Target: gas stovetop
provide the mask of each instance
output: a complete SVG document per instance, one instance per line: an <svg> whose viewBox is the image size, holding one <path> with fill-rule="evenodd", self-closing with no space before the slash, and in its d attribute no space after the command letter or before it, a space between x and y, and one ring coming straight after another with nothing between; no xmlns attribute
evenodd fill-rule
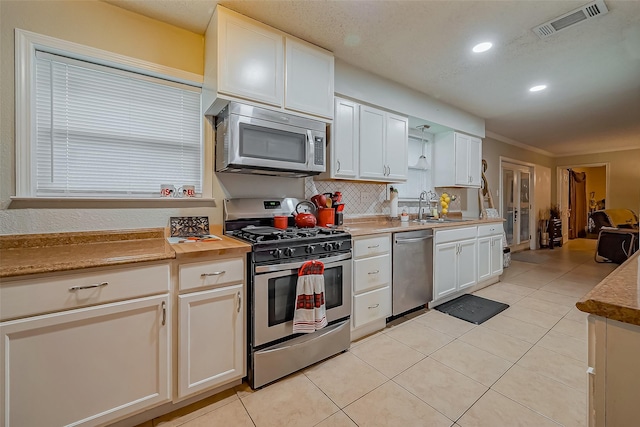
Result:
<svg viewBox="0 0 640 427"><path fill-rule="evenodd" d="M313 238L317 237L321 239L326 236L342 235L349 236L346 232L338 229L321 227L305 228L290 227L286 229L282 229L266 226L248 226L239 230L235 230L230 234L234 237L240 238L251 243L257 243L278 240L296 241L296 240Z"/></svg>

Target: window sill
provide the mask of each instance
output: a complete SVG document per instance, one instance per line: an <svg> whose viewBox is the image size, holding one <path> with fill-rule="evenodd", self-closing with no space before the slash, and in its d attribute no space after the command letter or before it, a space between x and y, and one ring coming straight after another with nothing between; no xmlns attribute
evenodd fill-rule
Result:
<svg viewBox="0 0 640 427"><path fill-rule="evenodd" d="M192 197L182 198L104 198L78 197L52 198L44 197L21 197L13 196L8 209L45 208L53 208L57 209L72 208L92 209L119 208L161 208L184 207L186 205L190 207L217 207L215 199L211 198Z"/></svg>

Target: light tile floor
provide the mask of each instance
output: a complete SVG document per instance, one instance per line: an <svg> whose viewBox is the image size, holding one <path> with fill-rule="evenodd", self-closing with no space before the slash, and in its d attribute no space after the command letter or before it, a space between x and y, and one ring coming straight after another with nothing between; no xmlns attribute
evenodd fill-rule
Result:
<svg viewBox="0 0 640 427"><path fill-rule="evenodd" d="M498 283L477 292L481 296L510 304L510 308L481 325L477 326L433 310L410 315L395 321L384 330L353 343L350 350L283 379L258 391L253 391L245 384L183 409L148 422L143 427L265 426L441 426L445 427L586 426L587 383L586 376L587 336L586 315L575 308L574 303L615 268L615 264L594 263L595 240L577 239L560 248L532 253L529 262L513 261Z"/></svg>

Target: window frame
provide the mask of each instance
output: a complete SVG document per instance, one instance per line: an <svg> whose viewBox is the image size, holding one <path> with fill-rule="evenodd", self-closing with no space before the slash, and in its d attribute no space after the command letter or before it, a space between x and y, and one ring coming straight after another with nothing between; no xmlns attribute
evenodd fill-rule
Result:
<svg viewBox="0 0 640 427"><path fill-rule="evenodd" d="M33 165L33 155L35 155L36 132L35 111L35 70L36 50L47 52L107 66L202 88L203 76L185 71L68 41L15 28L15 155L16 199L46 200L51 198L36 195L36 180ZM205 183L207 174L206 148L204 142L203 125L200 129L202 184L204 198L207 187ZM112 198L97 194L95 197L56 197L57 200L78 199L108 200ZM114 198L121 200L135 200L140 198L122 196ZM202 112L202 103L199 108Z"/></svg>

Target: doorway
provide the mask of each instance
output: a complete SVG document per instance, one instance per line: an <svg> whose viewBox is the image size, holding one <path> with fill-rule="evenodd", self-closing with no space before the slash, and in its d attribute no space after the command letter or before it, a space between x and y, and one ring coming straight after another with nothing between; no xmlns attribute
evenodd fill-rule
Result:
<svg viewBox="0 0 640 427"><path fill-rule="evenodd" d="M524 250L530 248L531 234L531 222L532 168L528 166L519 164L504 162L501 163L501 187L502 191L501 204L501 209L502 215L505 220L505 231L507 244L512 251Z"/></svg>
<svg viewBox="0 0 640 427"><path fill-rule="evenodd" d="M609 167L607 163L589 164L565 166L560 166L557 171L558 181L558 202L562 218L563 244L570 239L585 237L598 237L590 232L590 216L593 211L606 209L607 203Z"/></svg>

